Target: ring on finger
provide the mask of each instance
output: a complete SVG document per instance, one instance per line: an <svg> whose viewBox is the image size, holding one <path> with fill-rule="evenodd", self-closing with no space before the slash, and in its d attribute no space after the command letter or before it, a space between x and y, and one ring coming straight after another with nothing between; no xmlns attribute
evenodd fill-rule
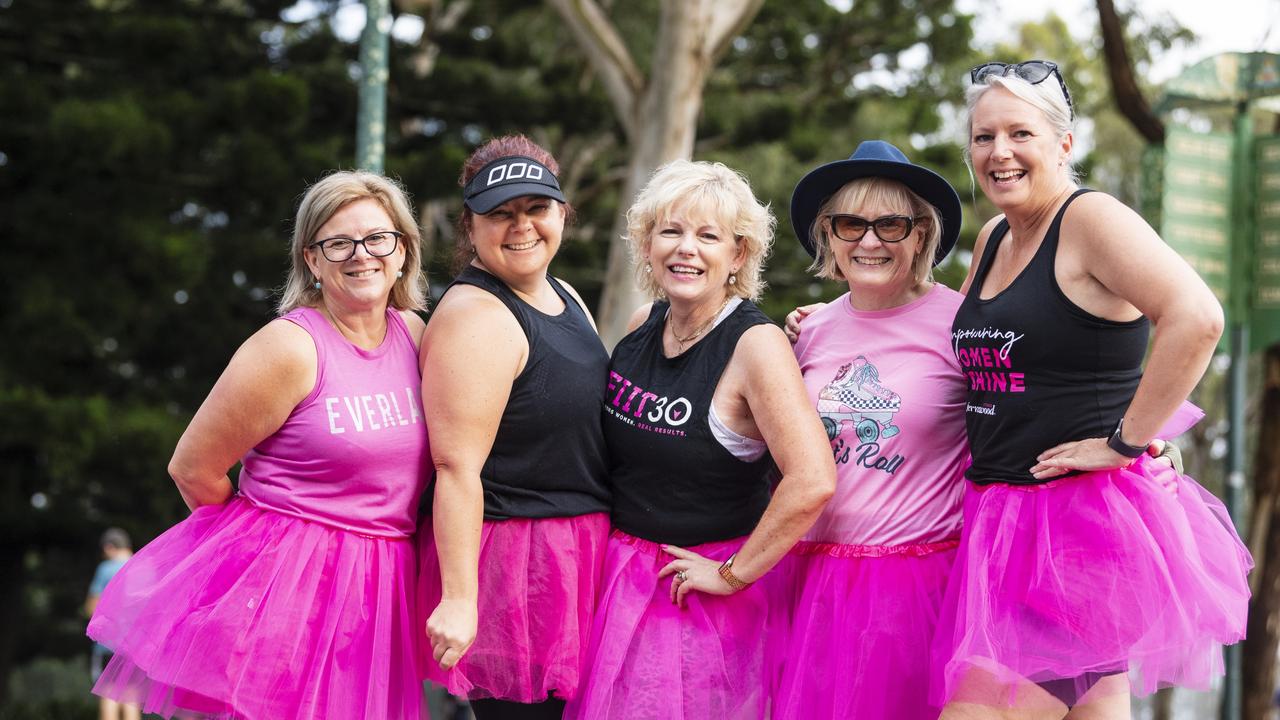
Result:
<svg viewBox="0 0 1280 720"><path fill-rule="evenodd" d="M678 571L675 575L678 581L682 583L687 581L687 575L686 571Z"/></svg>

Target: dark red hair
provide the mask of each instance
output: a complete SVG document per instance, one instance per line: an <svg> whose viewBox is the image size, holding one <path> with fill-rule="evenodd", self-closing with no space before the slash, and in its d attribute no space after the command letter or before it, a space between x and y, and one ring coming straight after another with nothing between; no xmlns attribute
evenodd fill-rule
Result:
<svg viewBox="0 0 1280 720"><path fill-rule="evenodd" d="M484 167L494 161L505 157L522 156L534 159L559 176L560 168L555 158L547 151L524 135L516 134L493 138L475 150L464 163L458 183L463 188ZM470 238L472 211L464 205L457 226L457 238L454 259L454 271L458 272L469 263L475 255L474 248ZM573 207L568 203L563 203L566 227L571 224L575 216Z"/></svg>

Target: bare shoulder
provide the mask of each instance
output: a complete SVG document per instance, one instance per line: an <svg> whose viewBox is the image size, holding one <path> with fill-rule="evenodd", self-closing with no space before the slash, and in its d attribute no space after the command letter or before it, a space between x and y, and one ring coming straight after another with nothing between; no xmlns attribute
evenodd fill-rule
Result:
<svg viewBox="0 0 1280 720"><path fill-rule="evenodd" d="M420 346L422 337L426 327L426 322L415 311L409 310L398 311L405 323L415 344L415 348Z"/></svg>
<svg viewBox="0 0 1280 720"><path fill-rule="evenodd" d="M1153 240L1158 237L1148 223L1136 212L1115 198L1103 192L1089 192L1078 197L1065 211L1060 232L1063 238L1071 240L1074 244L1088 248L1096 248L1118 242L1130 243L1134 241Z"/></svg>
<svg viewBox="0 0 1280 720"><path fill-rule="evenodd" d="M314 368L317 356L315 342L308 331L294 322L278 317L261 328L246 340L235 355L248 355L258 362L287 371L306 368L308 365Z"/></svg>
<svg viewBox="0 0 1280 720"><path fill-rule="evenodd" d="M443 329L470 326L492 329L496 327L500 329L518 328L519 324L509 309L493 294L477 286L459 284L451 288L438 303L427 326L427 332L431 335L435 335Z"/></svg>
<svg viewBox="0 0 1280 720"><path fill-rule="evenodd" d="M776 370L779 363L794 366L796 362L792 347L782 328L770 323L763 323L751 327L744 331L737 344L733 358L734 363L741 362L743 368L749 371L765 371Z"/></svg>
<svg viewBox="0 0 1280 720"><path fill-rule="evenodd" d="M529 348L528 341L516 317L497 297L479 287L460 285L451 289L437 305L424 334L419 357L425 383L429 372L445 370L456 377L488 376L509 372L513 378L522 370Z"/></svg>
<svg viewBox="0 0 1280 720"><path fill-rule="evenodd" d="M318 363L315 341L305 329L289 320L276 319L261 328L243 343L232 358L218 384L233 396L248 399L268 396L291 408L303 399L315 386Z"/></svg>
<svg viewBox="0 0 1280 720"><path fill-rule="evenodd" d="M653 303L649 302L637 308L632 314L627 324L626 332L631 333L641 326L647 319L653 307Z"/></svg>

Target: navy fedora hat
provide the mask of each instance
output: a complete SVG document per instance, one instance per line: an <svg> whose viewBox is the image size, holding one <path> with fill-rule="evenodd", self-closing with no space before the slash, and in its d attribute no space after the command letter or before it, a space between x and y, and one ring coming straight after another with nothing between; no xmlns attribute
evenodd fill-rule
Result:
<svg viewBox="0 0 1280 720"><path fill-rule="evenodd" d="M940 243L934 259L935 266L949 253L958 239L962 218L961 202L957 192L944 178L927 168L910 162L904 153L892 144L879 140L862 141L849 159L825 164L811 171L802 178L794 189L790 206L791 223L798 239L811 256L817 256L811 235L811 229L823 204L844 185L854 180L867 177L880 177L900 182L938 210L942 223Z"/></svg>

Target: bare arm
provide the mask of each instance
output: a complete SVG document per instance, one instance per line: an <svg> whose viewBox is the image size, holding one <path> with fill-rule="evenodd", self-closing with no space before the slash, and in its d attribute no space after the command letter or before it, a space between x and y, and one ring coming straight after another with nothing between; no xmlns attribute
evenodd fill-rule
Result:
<svg viewBox="0 0 1280 720"><path fill-rule="evenodd" d="M201 506L226 502L232 492L232 486L227 471L252 448L280 428L293 410L313 389L316 377L317 359L314 343L304 329L286 320L275 320L249 338L235 354L181 437L168 468L186 504L193 510Z"/></svg>
<svg viewBox="0 0 1280 720"><path fill-rule="evenodd" d="M1091 193L1080 198L1068 211L1069 222L1064 222L1063 242L1074 243L1088 273L1101 288L1092 292L1086 282L1065 290L1086 309L1108 318L1141 313L1147 316L1154 326L1154 337L1143 377L1124 416L1123 440L1133 446L1147 445L1166 420L1197 385L1207 366L1223 328L1223 313L1214 295L1193 270L1133 211L1103 193ZM1102 469L1126 466L1131 461L1106 447L1106 438L1096 438L1060 445L1045 452L1031 470L1037 478L1052 477L1069 469ZM1109 312L1097 313L1099 306Z"/></svg>
<svg viewBox="0 0 1280 720"><path fill-rule="evenodd" d="M828 441L818 416L809 401L798 366L783 331L771 325L755 326L743 334L725 375L745 400L751 419L768 446L782 477L764 514L736 557L732 573L745 582L753 582L771 569L812 526L835 490L835 467ZM663 575L685 570L688 580L679 584L679 603L690 589L724 595L733 591L717 572L719 564L678 548L671 548L679 559L662 570Z"/></svg>
<svg viewBox="0 0 1280 720"><path fill-rule="evenodd" d="M429 617L426 628L435 659L444 670L453 667L474 641L477 628L478 570L483 504L480 472L490 452L509 397L512 382L524 367L529 347L517 320L497 298L478 288L459 286L452 289L436 310L424 336L421 353L423 413L431 433L431 451L436 473L432 525L440 564L442 599Z"/></svg>

